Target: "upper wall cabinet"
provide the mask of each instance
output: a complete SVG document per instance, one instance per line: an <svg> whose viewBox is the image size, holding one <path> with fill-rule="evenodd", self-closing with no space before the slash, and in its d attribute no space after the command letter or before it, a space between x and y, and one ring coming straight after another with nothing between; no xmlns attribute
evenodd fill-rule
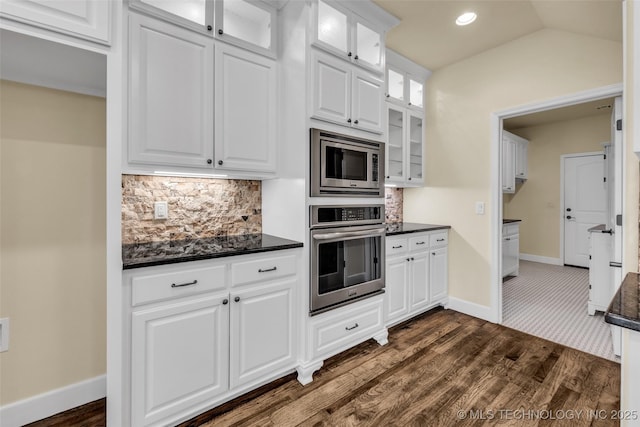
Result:
<svg viewBox="0 0 640 427"><path fill-rule="evenodd" d="M528 140L507 131L502 131L502 187L503 193L515 193L516 186L516 182L524 182L528 177Z"/></svg>
<svg viewBox="0 0 640 427"><path fill-rule="evenodd" d="M384 37L387 28L383 25L376 25L357 13L344 7L342 3L332 0L317 0L315 6L313 34L313 45L351 62L375 72L383 73L385 60Z"/></svg>
<svg viewBox="0 0 640 427"><path fill-rule="evenodd" d="M271 4L258 0L254 1L250 0L130 0L130 7L202 33L213 36L218 39L270 57L275 58L276 54L277 15L276 10Z"/></svg>
<svg viewBox="0 0 640 427"><path fill-rule="evenodd" d="M110 20L112 9L111 1L98 0L53 1L41 0L1 0L0 5L0 16L17 21L99 43L109 45L111 40L111 33Z"/></svg>
<svg viewBox="0 0 640 427"><path fill-rule="evenodd" d="M386 58L386 95L387 101L403 106L418 110L424 109L424 85L431 72L424 68L391 50L387 49Z"/></svg>

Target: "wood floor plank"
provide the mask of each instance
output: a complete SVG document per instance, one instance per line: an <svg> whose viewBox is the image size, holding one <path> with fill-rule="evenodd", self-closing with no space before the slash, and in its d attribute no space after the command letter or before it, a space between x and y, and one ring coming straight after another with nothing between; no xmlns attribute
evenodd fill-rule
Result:
<svg viewBox="0 0 640 427"><path fill-rule="evenodd" d="M301 386L292 374L185 422L179 427L259 426L290 427L301 426L475 426L572 426L615 426L619 424L610 413L619 409L620 371L619 364L450 310L435 310L390 329L389 345L381 346L371 340L327 360L310 385ZM104 426L104 402L58 415L30 427ZM582 418L570 420L552 416L563 412L584 411ZM586 416L595 413L602 417Z"/></svg>

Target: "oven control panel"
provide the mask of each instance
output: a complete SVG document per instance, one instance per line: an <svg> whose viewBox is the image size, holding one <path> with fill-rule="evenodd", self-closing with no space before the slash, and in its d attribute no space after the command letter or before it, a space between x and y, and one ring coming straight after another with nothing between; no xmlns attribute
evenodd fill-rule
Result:
<svg viewBox="0 0 640 427"><path fill-rule="evenodd" d="M384 205L343 205L341 206L311 206L311 227L343 225L345 226L350 225L379 224L384 222Z"/></svg>

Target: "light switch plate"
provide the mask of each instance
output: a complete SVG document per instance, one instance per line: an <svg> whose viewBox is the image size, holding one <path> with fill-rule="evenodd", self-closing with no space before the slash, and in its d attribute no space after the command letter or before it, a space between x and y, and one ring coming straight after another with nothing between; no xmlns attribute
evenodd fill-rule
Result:
<svg viewBox="0 0 640 427"><path fill-rule="evenodd" d="M9 318L0 318L0 352L8 351L9 347Z"/></svg>
<svg viewBox="0 0 640 427"><path fill-rule="evenodd" d="M485 211L485 203L481 201L477 201L475 204L475 213L478 215L484 215Z"/></svg>
<svg viewBox="0 0 640 427"><path fill-rule="evenodd" d="M159 201L154 203L154 218L157 219L167 219L168 217L168 205L166 201Z"/></svg>

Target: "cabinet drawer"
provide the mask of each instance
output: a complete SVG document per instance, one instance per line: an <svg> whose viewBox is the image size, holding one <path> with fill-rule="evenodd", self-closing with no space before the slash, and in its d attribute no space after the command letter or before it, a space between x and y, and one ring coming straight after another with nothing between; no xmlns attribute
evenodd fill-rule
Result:
<svg viewBox="0 0 640 427"><path fill-rule="evenodd" d="M313 347L316 356L327 353L351 346L359 340L366 336L370 337L372 332L383 327L383 319L382 300L360 307L352 308L336 315L332 315L313 325L312 324Z"/></svg>
<svg viewBox="0 0 640 427"><path fill-rule="evenodd" d="M518 234L519 234L519 226L518 224L515 224L511 225L503 225L503 236L512 236Z"/></svg>
<svg viewBox="0 0 640 427"><path fill-rule="evenodd" d="M423 235L419 235L409 238L409 247L411 251L420 250L428 250L430 243L430 236L426 234L421 234Z"/></svg>
<svg viewBox="0 0 640 427"><path fill-rule="evenodd" d="M287 255L285 256L276 256L265 258L255 259L243 262L234 262L231 266L231 282L232 286L236 286L259 281L264 281L296 274L296 255Z"/></svg>
<svg viewBox="0 0 640 427"><path fill-rule="evenodd" d="M219 265L210 267L186 269L178 271L136 276L132 277L132 305L135 306L161 300L180 297L215 290L225 289L226 285L226 265Z"/></svg>
<svg viewBox="0 0 640 427"><path fill-rule="evenodd" d="M443 246L448 244L448 232L444 231L446 232L440 232L434 233L430 235L430 246L432 247L439 246Z"/></svg>
<svg viewBox="0 0 640 427"><path fill-rule="evenodd" d="M407 238L386 238L386 256L389 257L407 252L409 248L409 244Z"/></svg>

